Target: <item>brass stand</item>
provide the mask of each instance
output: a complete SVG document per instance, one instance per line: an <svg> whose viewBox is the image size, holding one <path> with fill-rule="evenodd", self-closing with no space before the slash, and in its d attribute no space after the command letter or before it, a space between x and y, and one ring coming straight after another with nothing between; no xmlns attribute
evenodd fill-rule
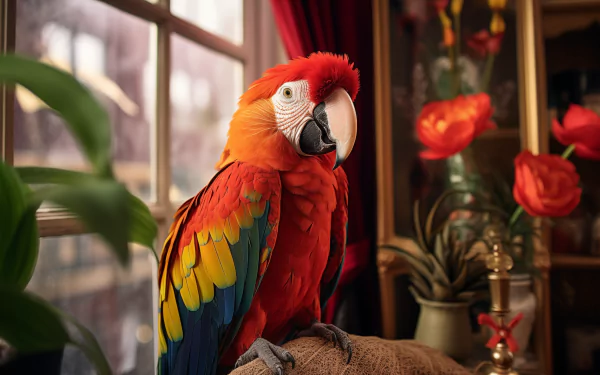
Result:
<svg viewBox="0 0 600 375"><path fill-rule="evenodd" d="M493 252L486 259L486 266L490 271L488 277L491 296L491 313L497 318L498 326L506 326L505 317L510 311L510 277L509 272L513 265L513 261L511 257L503 251L500 243L493 244ZM504 339L498 342L495 348L491 350L491 362L482 362L475 371L475 374L498 375L518 375L518 373L512 369L513 361L513 354L510 350Z"/></svg>

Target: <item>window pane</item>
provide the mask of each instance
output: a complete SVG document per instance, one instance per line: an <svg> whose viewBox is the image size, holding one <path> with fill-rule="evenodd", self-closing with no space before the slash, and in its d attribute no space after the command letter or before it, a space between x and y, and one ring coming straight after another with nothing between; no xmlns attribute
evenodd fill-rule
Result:
<svg viewBox="0 0 600 375"><path fill-rule="evenodd" d="M152 259L148 250L140 247L133 247L133 257L130 271L122 269L104 244L94 236L90 235L41 238L38 263L28 289L54 305L74 316L77 320L90 329L98 340L115 374L142 375L154 373L155 364L154 335L154 313L153 292L154 280ZM81 351L67 346L64 356L61 375L76 375L93 373L91 365Z"/></svg>
<svg viewBox="0 0 600 375"><path fill-rule="evenodd" d="M17 6L16 52L40 59L71 72L92 90L108 111L113 129L113 152L117 176L125 182L132 191L147 200L154 198L151 168L153 157L151 142L155 121L156 63L156 34L154 25L119 11L103 3L94 0L18 0ZM80 170L89 168L62 121L26 90L18 87L15 108L15 164L20 165L57 166L63 168Z"/></svg>
<svg viewBox="0 0 600 375"><path fill-rule="evenodd" d="M195 24L207 31L214 33L236 44L241 44L243 40L243 0L171 0L171 12L175 15Z"/></svg>
<svg viewBox="0 0 600 375"><path fill-rule="evenodd" d="M225 145L229 123L234 112L237 108L237 101L243 91L243 65L239 62L195 44L175 34L172 38L171 106L172 126L171 160L172 174L171 201L180 202L194 195L211 179L215 172L215 166Z"/></svg>

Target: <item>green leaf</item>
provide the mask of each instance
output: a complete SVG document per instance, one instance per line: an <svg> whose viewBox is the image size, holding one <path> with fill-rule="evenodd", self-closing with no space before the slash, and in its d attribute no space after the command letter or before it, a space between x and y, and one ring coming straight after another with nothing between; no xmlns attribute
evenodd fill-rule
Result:
<svg viewBox="0 0 600 375"><path fill-rule="evenodd" d="M430 284L433 284L433 276L431 272L421 259L416 258L414 254L404 249L389 245L382 245L381 248L386 248L398 252L405 260L409 262L415 272L417 272L423 276Z"/></svg>
<svg viewBox="0 0 600 375"><path fill-rule="evenodd" d="M157 224L146 204L134 195L128 194L128 203L130 221L130 225L128 238L129 242L137 243L152 250L156 260L158 261L158 257L155 251L155 241L158 231ZM84 181L98 181L97 177L86 173L55 168L37 167L18 167L16 169L19 175L24 182L30 184L62 184L71 185L78 184Z"/></svg>
<svg viewBox="0 0 600 375"><path fill-rule="evenodd" d="M70 336L70 342L80 349L87 357L91 361L99 375L111 375L112 371L108 362L98 342L92 333L84 326L69 315L62 313L62 317L64 321L71 324L75 329L80 337L76 337L72 333Z"/></svg>
<svg viewBox="0 0 600 375"><path fill-rule="evenodd" d="M39 98L64 119L70 131L91 163L96 173L102 176L112 176L111 161L111 142L109 118L105 110L93 96L91 92L80 83L71 75L66 72L28 58L15 55L1 55L0 60L0 81L13 84L18 84L26 88Z"/></svg>
<svg viewBox="0 0 600 375"><path fill-rule="evenodd" d="M450 287L451 283L445 270L442 266L437 260L433 254L428 254L429 259L430 259L434 266L433 276L435 281L437 281L446 287Z"/></svg>
<svg viewBox="0 0 600 375"><path fill-rule="evenodd" d="M119 260L124 265L128 264L130 257L128 246L128 238L130 225L129 194L123 185L117 182L109 180L90 180L71 185L60 185L39 189L33 193L32 203L36 208L44 201L50 201L67 209L79 217L89 231L97 233L109 244Z"/></svg>
<svg viewBox="0 0 600 375"><path fill-rule="evenodd" d="M420 216L420 204L418 200L413 203L413 215L414 227L416 234L417 240L417 244L421 247L423 251L427 251L427 243L424 237L423 231L421 227Z"/></svg>
<svg viewBox="0 0 600 375"><path fill-rule="evenodd" d="M155 250L154 242L157 236L158 227L156 222L147 206L138 198L133 195L129 194L129 200L130 220L129 241L143 245L151 250L158 264L158 256Z"/></svg>
<svg viewBox="0 0 600 375"><path fill-rule="evenodd" d="M63 348L69 343L79 347L94 365L99 375L112 375L112 371L102 350L91 332L72 317L62 312L44 300L30 293L0 286L0 299L5 303L0 304L0 336L19 352L24 354L56 350Z"/></svg>
<svg viewBox="0 0 600 375"><path fill-rule="evenodd" d="M38 257L39 245L39 237L37 223L36 212L33 208L25 211L18 223L17 231L14 234L8 250L5 255L4 259L0 264L0 284L10 285L20 290L24 290L32 277Z"/></svg>
<svg viewBox="0 0 600 375"><path fill-rule="evenodd" d="M13 251L10 247L12 240L17 229L21 218L26 209L26 188L20 180L13 168L0 160L0 253L0 269L5 268L2 267L5 263L4 259L9 252Z"/></svg>
<svg viewBox="0 0 600 375"><path fill-rule="evenodd" d="M431 299L432 297L431 285L429 283L418 271L412 270L410 279L415 289L417 289L420 295L427 299Z"/></svg>
<svg viewBox="0 0 600 375"><path fill-rule="evenodd" d="M31 167L15 167L15 169L22 181L27 184L57 184L70 185L79 183L83 181L97 180L97 177L88 173L63 169L47 167Z"/></svg>
<svg viewBox="0 0 600 375"><path fill-rule="evenodd" d="M36 296L26 292L20 291L4 286L0 286L0 300L4 301L0 305L0 336L20 352L26 353L53 350L63 348L69 341L69 336L63 323L56 309L47 302Z"/></svg>

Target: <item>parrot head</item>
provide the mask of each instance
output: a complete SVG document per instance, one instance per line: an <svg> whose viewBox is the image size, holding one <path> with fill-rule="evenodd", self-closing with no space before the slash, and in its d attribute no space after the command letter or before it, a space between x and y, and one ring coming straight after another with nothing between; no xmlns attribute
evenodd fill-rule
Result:
<svg viewBox="0 0 600 375"><path fill-rule="evenodd" d="M260 79L256 80L240 99L238 108L230 124L227 143L220 160L217 164L217 170L233 161L237 160L282 170L291 169L304 158L317 156L334 169L346 159L353 148L357 132L357 119L353 102L359 89L359 73L345 56L318 52L306 57L297 58L267 70Z"/></svg>

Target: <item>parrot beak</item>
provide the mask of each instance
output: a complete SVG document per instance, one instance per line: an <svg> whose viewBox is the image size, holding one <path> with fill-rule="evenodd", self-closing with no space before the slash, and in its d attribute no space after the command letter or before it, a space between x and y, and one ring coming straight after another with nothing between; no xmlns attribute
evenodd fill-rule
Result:
<svg viewBox="0 0 600 375"><path fill-rule="evenodd" d="M303 129L300 135L300 148L305 155L321 155L336 150L336 162L333 169L336 169L349 155L354 145L357 133L357 121L355 109L352 100L348 94L344 89L339 88L334 91L321 103L316 106L313 112L313 119L309 121Z"/></svg>

